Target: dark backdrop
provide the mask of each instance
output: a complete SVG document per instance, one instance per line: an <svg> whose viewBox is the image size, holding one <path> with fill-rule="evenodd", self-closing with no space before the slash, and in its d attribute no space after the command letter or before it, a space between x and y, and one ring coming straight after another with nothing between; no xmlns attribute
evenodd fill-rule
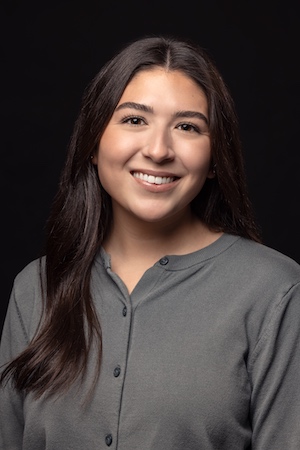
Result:
<svg viewBox="0 0 300 450"><path fill-rule="evenodd" d="M70 0L46 2L3 0L1 4L1 156L2 232L1 328L14 276L23 266L38 255L43 242L43 229L56 188L63 161L84 88L101 66L124 42L146 34L164 32L192 38L205 47L215 60L236 101L245 153L246 167L250 192L266 244L275 248L300 262L299 221L298 199L300 186L299 173L299 71L297 61L299 57L299 18L296 0L276 3L262 0L257 2L203 0L182 2L160 1L78 1Z"/></svg>

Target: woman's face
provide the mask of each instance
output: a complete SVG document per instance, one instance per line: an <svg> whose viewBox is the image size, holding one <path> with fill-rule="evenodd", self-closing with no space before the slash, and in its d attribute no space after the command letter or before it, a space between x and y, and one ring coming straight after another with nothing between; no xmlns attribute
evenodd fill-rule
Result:
<svg viewBox="0 0 300 450"><path fill-rule="evenodd" d="M102 185L111 197L114 217L124 219L129 215L143 221L156 222L168 219L172 220L189 212L191 202L200 191L206 179L213 176L211 169L211 151L208 124L207 100L205 94L189 77L178 71L166 71L160 68L139 72L127 86L103 134L93 161L98 167L98 173Z"/></svg>

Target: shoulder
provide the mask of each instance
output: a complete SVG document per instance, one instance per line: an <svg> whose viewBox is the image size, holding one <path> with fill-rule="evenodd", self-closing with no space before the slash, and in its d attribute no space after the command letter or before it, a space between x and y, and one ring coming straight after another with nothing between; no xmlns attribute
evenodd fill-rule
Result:
<svg viewBox="0 0 300 450"><path fill-rule="evenodd" d="M231 245L227 247L226 251L219 255L219 263L222 267L223 274L230 279L234 280L245 287L255 285L268 288L269 290L278 289L282 292L286 292L292 287L300 283L300 265L294 260L288 256L272 248L245 238L240 237L232 239Z"/></svg>
<svg viewBox="0 0 300 450"><path fill-rule="evenodd" d="M288 256L273 248L267 246L267 245L258 243L244 238L240 238L237 242L238 249L240 254L242 258L246 257L251 263L256 265L260 268L264 267L266 271L267 270L275 273L279 271L289 276L294 276L300 280L300 265L294 260Z"/></svg>
<svg viewBox="0 0 300 450"><path fill-rule="evenodd" d="M12 317L15 324L18 320L22 324L22 328L27 331L27 335L32 335L40 319L42 307L41 273L44 269L45 264L45 260L43 257L32 261L25 266L16 276L14 281L11 295L9 303L8 312Z"/></svg>
<svg viewBox="0 0 300 450"><path fill-rule="evenodd" d="M44 269L45 263L45 258L43 257L34 260L28 263L16 276L14 280L13 287L14 291L21 292L27 291L31 291L37 289L40 285L41 273Z"/></svg>

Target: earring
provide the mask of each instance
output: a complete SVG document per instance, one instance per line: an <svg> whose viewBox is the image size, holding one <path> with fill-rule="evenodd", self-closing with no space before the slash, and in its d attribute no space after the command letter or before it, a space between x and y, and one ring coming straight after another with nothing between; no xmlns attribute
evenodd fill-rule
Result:
<svg viewBox="0 0 300 450"><path fill-rule="evenodd" d="M90 155L90 159L93 159L94 157L94 155Z"/></svg>
<svg viewBox="0 0 300 450"><path fill-rule="evenodd" d="M216 175L216 163L215 163L212 168L212 171L213 175Z"/></svg>

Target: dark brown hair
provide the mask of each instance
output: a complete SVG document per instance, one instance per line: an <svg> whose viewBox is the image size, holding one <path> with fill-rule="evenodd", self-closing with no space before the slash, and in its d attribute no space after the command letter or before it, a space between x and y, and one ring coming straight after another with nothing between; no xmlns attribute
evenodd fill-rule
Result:
<svg viewBox="0 0 300 450"><path fill-rule="evenodd" d="M201 48L188 40L157 36L143 38L132 42L106 63L84 92L82 106L74 128L65 165L62 172L57 194L54 199L47 226L45 270L41 269L44 293L44 312L39 329L29 346L7 366L2 375L2 380L11 375L17 389L33 391L38 395L62 391L68 387L85 372L91 343L97 341L100 362L101 350L101 327L90 294L90 276L95 256L111 223L111 208L110 199L100 184L96 169L90 158L97 148L102 135L126 86L137 72L159 66L171 71L178 70L192 78L207 95L209 126L211 140L212 162L216 168L216 177L207 180L202 190L192 202L193 211L212 229L242 236L260 242L260 234L256 224L248 194L237 118L233 101L228 89L210 56Z"/></svg>

